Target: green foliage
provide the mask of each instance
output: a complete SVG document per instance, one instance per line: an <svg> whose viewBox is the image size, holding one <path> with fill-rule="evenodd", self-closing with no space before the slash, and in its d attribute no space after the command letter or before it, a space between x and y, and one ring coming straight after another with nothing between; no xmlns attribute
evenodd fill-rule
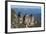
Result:
<svg viewBox="0 0 46 34"><path fill-rule="evenodd" d="M15 15L16 14L14 10L12 8L11 11L11 21L14 21L12 20L16 18Z"/></svg>

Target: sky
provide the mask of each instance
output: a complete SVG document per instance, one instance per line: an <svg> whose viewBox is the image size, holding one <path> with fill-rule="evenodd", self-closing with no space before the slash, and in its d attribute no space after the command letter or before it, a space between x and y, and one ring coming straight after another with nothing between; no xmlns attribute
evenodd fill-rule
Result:
<svg viewBox="0 0 46 34"><path fill-rule="evenodd" d="M40 14L41 12L41 7L39 6L21 6L19 5L15 6L17 5L12 5L11 8L16 11L17 15L19 11L20 12L22 13L20 14L26 14L30 15L31 14Z"/></svg>

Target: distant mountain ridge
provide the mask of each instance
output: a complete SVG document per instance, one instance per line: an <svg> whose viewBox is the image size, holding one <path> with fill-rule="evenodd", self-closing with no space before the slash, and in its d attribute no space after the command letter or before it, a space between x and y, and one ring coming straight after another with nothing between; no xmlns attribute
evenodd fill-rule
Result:
<svg viewBox="0 0 46 34"><path fill-rule="evenodd" d="M21 12L23 14L27 13L28 14L40 14L41 13L41 9L33 9L25 8L27 9L23 8L19 9L20 8L15 8L13 9L17 12L15 13Z"/></svg>

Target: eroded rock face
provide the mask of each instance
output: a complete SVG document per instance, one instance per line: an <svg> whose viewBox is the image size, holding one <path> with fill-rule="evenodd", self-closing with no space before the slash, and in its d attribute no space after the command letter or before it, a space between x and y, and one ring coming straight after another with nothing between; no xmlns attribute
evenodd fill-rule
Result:
<svg viewBox="0 0 46 34"><path fill-rule="evenodd" d="M19 15L14 15L15 17L12 22L12 28L25 28L37 26L36 23L37 25L37 21L35 21L34 16L28 16L30 15L22 16L24 15L17 16Z"/></svg>
<svg viewBox="0 0 46 34"><path fill-rule="evenodd" d="M27 15L25 18L25 21L26 27L30 26L34 26L34 17L32 16Z"/></svg>

